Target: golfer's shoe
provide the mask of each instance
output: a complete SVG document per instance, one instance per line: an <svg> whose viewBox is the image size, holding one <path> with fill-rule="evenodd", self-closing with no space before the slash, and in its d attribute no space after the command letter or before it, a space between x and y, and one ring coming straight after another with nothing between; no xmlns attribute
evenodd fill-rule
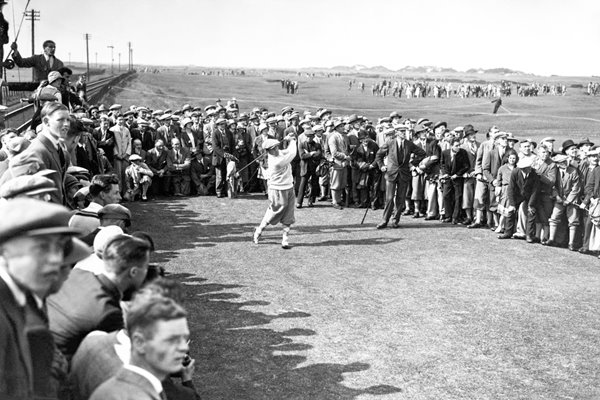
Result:
<svg viewBox="0 0 600 400"><path fill-rule="evenodd" d="M258 244L261 236L260 230L259 232L258 228L254 230L253 239L254 244Z"/></svg>
<svg viewBox="0 0 600 400"><path fill-rule="evenodd" d="M281 245L283 249L289 249L292 247L289 244L288 240L287 238L283 238L282 241Z"/></svg>

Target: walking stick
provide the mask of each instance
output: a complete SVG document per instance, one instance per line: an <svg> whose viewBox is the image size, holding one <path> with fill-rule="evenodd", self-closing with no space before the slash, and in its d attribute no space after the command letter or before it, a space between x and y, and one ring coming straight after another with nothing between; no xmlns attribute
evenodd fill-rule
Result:
<svg viewBox="0 0 600 400"><path fill-rule="evenodd" d="M363 224L367 214L369 210L369 207L367 207L364 214L360 224L362 225Z"/></svg>

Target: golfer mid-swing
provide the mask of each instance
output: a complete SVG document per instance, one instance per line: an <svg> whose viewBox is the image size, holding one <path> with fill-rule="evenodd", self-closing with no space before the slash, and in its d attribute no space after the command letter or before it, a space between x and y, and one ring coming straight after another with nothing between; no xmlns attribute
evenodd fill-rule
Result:
<svg viewBox="0 0 600 400"><path fill-rule="evenodd" d="M257 244L265 227L270 224L275 225L281 222L283 226L282 244L282 248L289 249L288 235L290 230L290 226L295 222L294 212L295 208L295 197L291 164L297 153L296 137L292 132L286 138L289 142L289 147L285 150L280 150L279 147L280 142L274 139L269 138L263 142L262 147L268 152L268 166L267 170L269 207L266 212L260 224L255 230L253 238L255 244Z"/></svg>

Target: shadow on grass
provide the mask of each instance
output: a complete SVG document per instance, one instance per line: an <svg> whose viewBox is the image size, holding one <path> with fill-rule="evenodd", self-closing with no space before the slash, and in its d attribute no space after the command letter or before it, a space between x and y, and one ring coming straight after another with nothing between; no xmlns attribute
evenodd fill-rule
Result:
<svg viewBox="0 0 600 400"><path fill-rule="evenodd" d="M300 323L302 318L311 317L308 313L298 311L286 312L274 315L245 309L245 307L265 306L270 303L263 301L234 302L240 295L226 291L241 287L240 285L226 285L206 283L206 280L191 274L171 274L167 276L184 284L186 299L185 307L188 311L192 341L190 345L190 353L196 360L195 385L202 399L352 399L364 394L381 395L401 392L401 388L385 385L376 385L361 389L350 388L343 385L344 374L364 371L370 368L369 364L363 363L338 364L326 363L299 366L308 359L303 355L291 353L309 351L313 346L300 342L301 338L318 334L314 330L303 328L294 328L281 332L263 327L278 318L295 318Z"/></svg>

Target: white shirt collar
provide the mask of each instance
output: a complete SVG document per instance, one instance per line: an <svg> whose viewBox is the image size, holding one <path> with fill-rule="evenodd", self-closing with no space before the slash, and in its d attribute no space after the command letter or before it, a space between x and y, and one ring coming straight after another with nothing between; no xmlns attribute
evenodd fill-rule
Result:
<svg viewBox="0 0 600 400"><path fill-rule="evenodd" d="M6 284L13 295L17 303L23 308L26 304L26 295L16 284L12 278L4 268L0 268L0 277Z"/></svg>
<svg viewBox="0 0 600 400"><path fill-rule="evenodd" d="M146 378L151 384L158 394L161 394L163 391L162 383L158 378L148 371L140 367L129 364L123 366L125 368Z"/></svg>
<svg viewBox="0 0 600 400"><path fill-rule="evenodd" d="M114 346L114 349L117 355L124 365L128 365L130 361L131 349L131 342L129 338L124 329L118 331L116 338L117 342Z"/></svg>

